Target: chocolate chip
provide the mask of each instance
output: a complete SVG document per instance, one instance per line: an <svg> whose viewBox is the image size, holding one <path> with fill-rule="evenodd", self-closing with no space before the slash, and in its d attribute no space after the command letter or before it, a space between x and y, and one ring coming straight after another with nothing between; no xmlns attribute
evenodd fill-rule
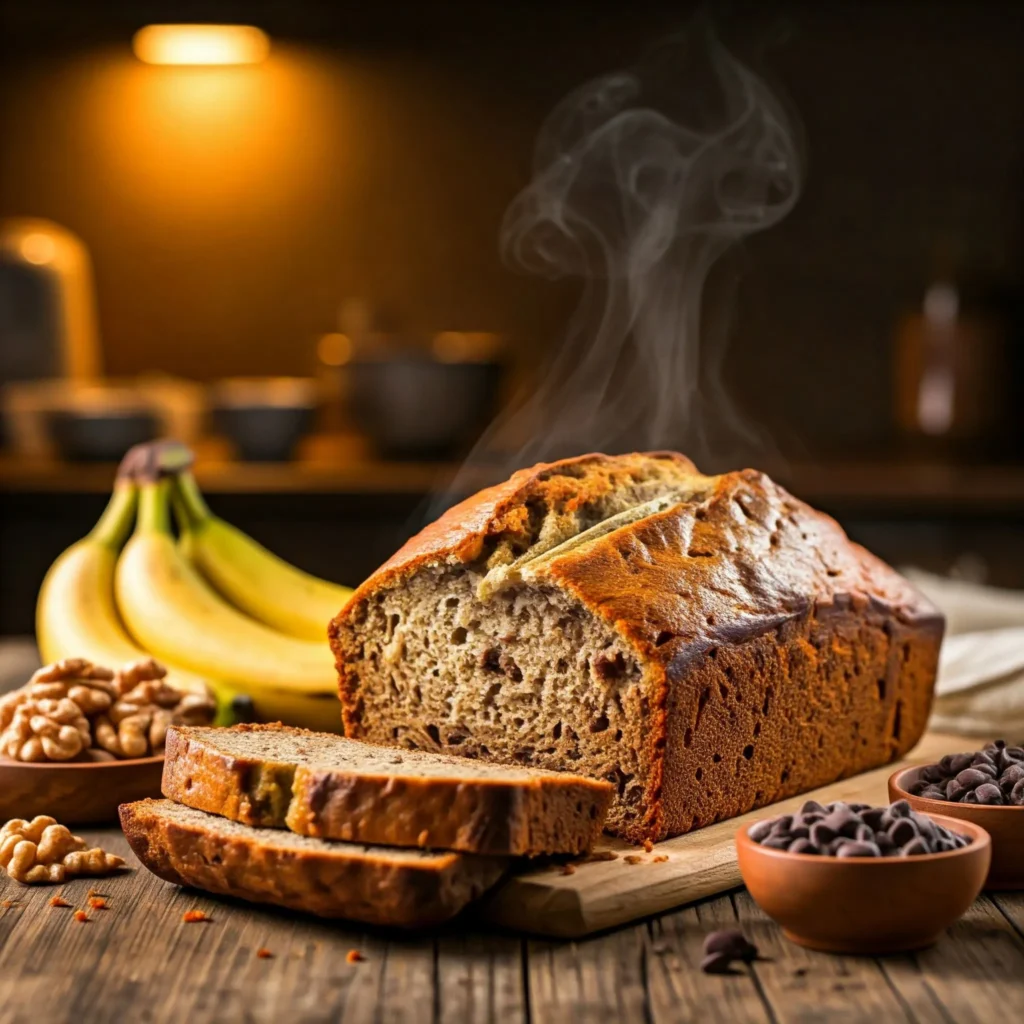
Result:
<svg viewBox="0 0 1024 1024"><path fill-rule="evenodd" d="M793 853L818 854L818 848L807 838L800 837L795 839L788 848L788 852Z"/></svg>
<svg viewBox="0 0 1024 1024"><path fill-rule="evenodd" d="M809 814L819 814L823 816L828 813L827 809L817 801L813 800L807 800L802 806L799 811L800 815L805 816Z"/></svg>
<svg viewBox="0 0 1024 1024"><path fill-rule="evenodd" d="M926 841L921 837L917 837L903 847L900 852L900 856L913 856L927 854L931 852Z"/></svg>
<svg viewBox="0 0 1024 1024"><path fill-rule="evenodd" d="M990 782L981 785L975 790L974 794L978 804L989 805L1003 805L1003 792L997 784Z"/></svg>
<svg viewBox="0 0 1024 1024"><path fill-rule="evenodd" d="M749 942L741 931L737 929L722 929L711 932L704 940L703 950L706 955L721 953L726 955L733 959L752 961L757 958L758 952L756 946Z"/></svg>
<svg viewBox="0 0 1024 1024"><path fill-rule="evenodd" d="M747 834L755 842L761 842L771 833L775 823L772 819L765 819L755 823L754 825L750 827Z"/></svg>
<svg viewBox="0 0 1024 1024"><path fill-rule="evenodd" d="M919 833L918 829L912 820L907 818L902 818L896 820L887 831L895 846L903 846L918 837Z"/></svg>
<svg viewBox="0 0 1024 1024"><path fill-rule="evenodd" d="M825 846L835 839L836 835L835 831L828 825L826 821L820 821L811 826L809 839L817 846L821 847Z"/></svg>
<svg viewBox="0 0 1024 1024"><path fill-rule="evenodd" d="M856 857L877 857L881 855L880 848L873 842L862 842L855 840L848 840L838 849L837 856L841 858Z"/></svg>
<svg viewBox="0 0 1024 1024"><path fill-rule="evenodd" d="M712 953L702 959L700 966L700 970L707 974L728 974L733 973L731 965L732 961L730 957L723 953Z"/></svg>

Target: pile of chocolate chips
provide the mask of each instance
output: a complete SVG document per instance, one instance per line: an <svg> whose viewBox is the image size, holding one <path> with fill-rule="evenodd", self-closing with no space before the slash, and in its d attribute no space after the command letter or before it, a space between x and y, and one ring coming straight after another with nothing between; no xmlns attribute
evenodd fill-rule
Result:
<svg viewBox="0 0 1024 1024"><path fill-rule="evenodd" d="M854 857L884 857L911 856L951 851L970 844L970 840L939 825L926 816L914 813L907 801L900 801L888 807L872 807L868 804L835 802L826 806L812 800L804 803L798 813L758 822L747 832L752 840L769 848L819 856Z"/></svg>
<svg viewBox="0 0 1024 1024"><path fill-rule="evenodd" d="M921 771L919 779L908 788L913 795L932 799L980 805L1024 806L1024 745L1010 746L1003 740L998 740L977 752L948 755L937 764L927 766Z"/></svg>

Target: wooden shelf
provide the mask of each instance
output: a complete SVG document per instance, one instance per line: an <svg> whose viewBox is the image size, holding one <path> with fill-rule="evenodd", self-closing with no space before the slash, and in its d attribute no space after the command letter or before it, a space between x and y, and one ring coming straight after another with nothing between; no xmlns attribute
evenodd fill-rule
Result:
<svg viewBox="0 0 1024 1024"><path fill-rule="evenodd" d="M861 460L779 465L769 471L773 477L805 501L828 508L907 511L919 515L926 512L989 513L1024 512L1024 464L959 465L930 462ZM292 463L262 464L199 456L195 469L200 486L211 493L240 494L424 494L446 490L460 468L454 463L391 462L364 458L348 459L304 458ZM110 464L67 463L0 457L0 493L102 493L110 490L117 466Z"/></svg>

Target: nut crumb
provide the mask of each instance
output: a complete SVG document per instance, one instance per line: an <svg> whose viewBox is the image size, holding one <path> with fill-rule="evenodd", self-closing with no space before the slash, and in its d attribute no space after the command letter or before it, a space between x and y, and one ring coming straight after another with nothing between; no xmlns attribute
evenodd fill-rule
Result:
<svg viewBox="0 0 1024 1024"><path fill-rule="evenodd" d="M352 964L364 961L366 958L358 949L350 949L346 956L346 962Z"/></svg>
<svg viewBox="0 0 1024 1024"><path fill-rule="evenodd" d="M56 908L69 908L71 905L63 899L62 894L58 894L49 899L49 906Z"/></svg>
<svg viewBox="0 0 1024 1024"><path fill-rule="evenodd" d="M571 875L576 873L576 865L569 863L562 865L561 872L564 875Z"/></svg>
<svg viewBox="0 0 1024 1024"><path fill-rule="evenodd" d="M661 863L666 862L670 859L667 855L661 854L663 855L658 855L652 858L652 863Z"/></svg>
<svg viewBox="0 0 1024 1024"><path fill-rule="evenodd" d="M417 845L420 847L426 847L429 839L429 834L428 830L424 829L419 834L417 838Z"/></svg>
<svg viewBox="0 0 1024 1024"><path fill-rule="evenodd" d="M89 919L88 914L84 911L80 909L74 911L74 918L77 922L82 923L86 923Z"/></svg>
<svg viewBox="0 0 1024 1024"><path fill-rule="evenodd" d="M590 854L584 860L585 863L594 862L611 861L617 859L618 855L613 851L606 850L602 851L597 851Z"/></svg>
<svg viewBox="0 0 1024 1024"><path fill-rule="evenodd" d="M268 959L273 958L273 953L268 949L264 947L260 947L256 952L256 956L261 959Z"/></svg>
<svg viewBox="0 0 1024 1024"><path fill-rule="evenodd" d="M185 923L192 923L205 922L210 920L204 912L200 910L189 910L184 913L182 918Z"/></svg>
<svg viewBox="0 0 1024 1024"><path fill-rule="evenodd" d="M626 855L623 860L628 864L635 865L643 862L643 858L638 855Z"/></svg>
<svg viewBox="0 0 1024 1024"><path fill-rule="evenodd" d="M653 850L654 843L649 839L645 839L643 845L644 852L651 853Z"/></svg>
<svg viewBox="0 0 1024 1024"><path fill-rule="evenodd" d="M90 908L97 910L101 910L108 909L108 905L105 898L98 896L89 896L88 901Z"/></svg>

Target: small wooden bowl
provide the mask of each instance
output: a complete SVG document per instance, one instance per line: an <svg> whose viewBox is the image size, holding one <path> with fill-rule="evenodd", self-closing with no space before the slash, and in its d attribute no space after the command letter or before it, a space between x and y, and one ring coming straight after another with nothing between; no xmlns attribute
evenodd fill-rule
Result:
<svg viewBox="0 0 1024 1024"><path fill-rule="evenodd" d="M896 771L889 779L888 787L891 801L907 800L915 811L932 816L940 815L981 826L990 834L992 843L992 861L985 888L992 890L1024 890L1024 807L977 805L931 799L910 794L906 788L919 779L921 772L927 765Z"/></svg>
<svg viewBox="0 0 1024 1024"><path fill-rule="evenodd" d="M67 825L88 825L115 824L118 820L117 807L122 803L160 795L164 758L160 756L134 760L104 762L26 763L0 758L0 822L15 818L30 819L38 815L48 815Z"/></svg>
<svg viewBox="0 0 1024 1024"><path fill-rule="evenodd" d="M743 881L759 906L781 926L786 937L800 945L827 952L875 955L915 950L933 944L971 905L981 891L989 868L992 843L983 828L958 819L930 815L937 823L972 840L969 846L950 852L909 857L849 858L795 854L762 846L749 838L747 825L736 833L737 856Z"/></svg>

